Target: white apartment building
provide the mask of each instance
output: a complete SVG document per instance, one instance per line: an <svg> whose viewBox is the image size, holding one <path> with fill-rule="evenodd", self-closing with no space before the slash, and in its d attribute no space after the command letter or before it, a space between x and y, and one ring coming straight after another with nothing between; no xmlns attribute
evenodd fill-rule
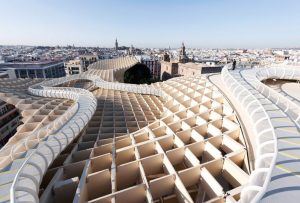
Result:
<svg viewBox="0 0 300 203"><path fill-rule="evenodd" d="M70 62L65 63L65 68L67 76L68 75L72 75L82 73L86 71L87 69L83 64L83 63L80 59L77 59L73 60L68 61Z"/></svg>

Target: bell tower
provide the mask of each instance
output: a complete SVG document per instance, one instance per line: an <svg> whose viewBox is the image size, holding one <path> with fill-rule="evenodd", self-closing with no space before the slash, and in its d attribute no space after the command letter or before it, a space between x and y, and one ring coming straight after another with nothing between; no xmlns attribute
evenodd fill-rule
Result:
<svg viewBox="0 0 300 203"><path fill-rule="evenodd" d="M115 44L115 50L118 50L118 42L116 37Z"/></svg>
<svg viewBox="0 0 300 203"><path fill-rule="evenodd" d="M184 42L182 42L182 44L179 56L179 62L182 63L187 63L189 60L186 54L186 52Z"/></svg>
<svg viewBox="0 0 300 203"><path fill-rule="evenodd" d="M185 56L186 54L184 42L182 42L181 52L182 53L180 54Z"/></svg>

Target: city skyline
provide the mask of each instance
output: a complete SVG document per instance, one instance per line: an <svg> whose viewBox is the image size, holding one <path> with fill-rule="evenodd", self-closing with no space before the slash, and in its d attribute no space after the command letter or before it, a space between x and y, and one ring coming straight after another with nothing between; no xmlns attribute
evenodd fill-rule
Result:
<svg viewBox="0 0 300 203"><path fill-rule="evenodd" d="M288 0L283 3L279 1L253 1L249 2L229 1L161 1L142 2L133 0L124 2L120 1L91 1L87 4L80 1L63 1L42 1L31 0L25 2L17 1L2 3L3 10L0 14L0 25L4 28L0 36L0 44L7 45L27 45L64 46L69 45L99 47L113 47L115 38L118 38L120 46L129 46L154 48L179 47L183 40L188 47L193 48L293 48L300 47L300 15L297 11L300 3L294 0Z"/></svg>
<svg viewBox="0 0 300 203"><path fill-rule="evenodd" d="M0 172L0 202L19 203L23 202L42 203L70 202L77 203L287 203L298 203L300 196L300 180L298 176L300 165L300 50L300 0L162 0L91 0L87 1L79 0L16 0L4 2L0 1Z"/></svg>

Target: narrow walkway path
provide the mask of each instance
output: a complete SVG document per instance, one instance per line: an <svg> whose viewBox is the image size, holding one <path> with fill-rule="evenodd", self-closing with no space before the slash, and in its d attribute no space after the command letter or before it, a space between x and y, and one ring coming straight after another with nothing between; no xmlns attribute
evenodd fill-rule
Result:
<svg viewBox="0 0 300 203"><path fill-rule="evenodd" d="M284 83L268 84L269 88L270 87L290 100L299 106L300 106L300 84L295 82L288 82Z"/></svg>
<svg viewBox="0 0 300 203"><path fill-rule="evenodd" d="M246 70L235 70L237 71L231 72L233 77L241 84L249 90L258 99L269 116L271 122L274 127L275 132L278 142L278 155L276 161L276 165L272 172L272 177L265 194L260 202L299 202L300 194L300 133L299 129L293 120L275 104L265 97L252 86L247 80L246 74L244 74ZM286 193L285 195L281 194L284 192Z"/></svg>

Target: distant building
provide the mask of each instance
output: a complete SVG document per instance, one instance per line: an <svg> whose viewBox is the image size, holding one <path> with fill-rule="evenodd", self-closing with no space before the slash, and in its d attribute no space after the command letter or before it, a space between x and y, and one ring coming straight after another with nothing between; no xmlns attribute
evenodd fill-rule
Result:
<svg viewBox="0 0 300 203"><path fill-rule="evenodd" d="M15 72L14 70L0 70L0 78L7 78L16 79Z"/></svg>
<svg viewBox="0 0 300 203"><path fill-rule="evenodd" d="M170 62L170 56L166 51L163 56L163 61Z"/></svg>
<svg viewBox="0 0 300 203"><path fill-rule="evenodd" d="M142 58L141 61L141 63L145 64L150 70L151 74L153 79L158 79L160 78L161 66L160 61L157 59L146 58Z"/></svg>
<svg viewBox="0 0 300 203"><path fill-rule="evenodd" d="M86 68L91 64L98 61L99 59L97 55L91 54L87 54L89 55L83 55L79 56L79 58L82 62L83 66Z"/></svg>
<svg viewBox="0 0 300 203"><path fill-rule="evenodd" d="M79 56L79 58L72 60L68 61L70 62L65 63L65 70L67 75L70 75L82 73L86 71L87 71L88 66L92 64L93 63L97 62L99 59L97 55L95 54L87 54Z"/></svg>
<svg viewBox="0 0 300 203"><path fill-rule="evenodd" d="M284 62L284 61L289 59L290 57L291 56L287 55L282 54L284 55L279 54L275 54L275 61L276 63L280 63Z"/></svg>
<svg viewBox="0 0 300 203"><path fill-rule="evenodd" d="M87 71L87 67L84 66L82 61L78 59L74 59L76 60L70 60L69 62L65 63L65 68L67 76L68 75L72 75L82 73L86 71Z"/></svg>
<svg viewBox="0 0 300 203"><path fill-rule="evenodd" d="M0 71L2 72L6 71L10 73L9 76L11 78L56 78L65 76L64 64L63 61L47 61L45 62L36 62L16 63L4 63L0 64Z"/></svg>
<svg viewBox="0 0 300 203"><path fill-rule="evenodd" d="M118 42L116 37L115 46L115 50L118 50Z"/></svg>
<svg viewBox="0 0 300 203"><path fill-rule="evenodd" d="M198 60L194 62L196 62L204 64L210 66L216 66L220 64L220 61L219 60L215 60L205 59L203 60Z"/></svg>
<svg viewBox="0 0 300 203"><path fill-rule="evenodd" d="M0 64L5 62L4 59L4 58L1 54L0 56Z"/></svg>
<svg viewBox="0 0 300 203"><path fill-rule="evenodd" d="M178 61L170 60L170 56L166 53L165 52L163 59L163 61L161 61L161 65L160 78L161 80L165 80L169 79L178 75Z"/></svg>
<svg viewBox="0 0 300 203"><path fill-rule="evenodd" d="M129 49L129 55L134 55L134 48L132 44Z"/></svg>
<svg viewBox="0 0 300 203"><path fill-rule="evenodd" d="M136 48L132 45L127 49L125 51L126 55L135 56L133 55L137 56L135 55L141 55L142 53L142 51L140 49Z"/></svg>
<svg viewBox="0 0 300 203"><path fill-rule="evenodd" d="M5 144L11 136L15 134L16 130L17 126L18 128L20 116L16 108L12 105L0 100L0 148L5 145Z"/></svg>
<svg viewBox="0 0 300 203"><path fill-rule="evenodd" d="M185 46L183 42L182 45L180 52L178 61L181 63L185 63L189 62L189 59L187 55L186 54Z"/></svg>
<svg viewBox="0 0 300 203"><path fill-rule="evenodd" d="M161 71L160 76L161 80L165 80L169 79L173 77L184 76L192 76L198 74L218 73L221 72L223 65L218 63L218 61L209 60L201 61L200 63L190 62L189 61L188 57L186 56L184 44L183 44L180 52L179 59L178 61L172 60L170 60L170 57L166 52L163 57L163 61L161 63Z"/></svg>
<svg viewBox="0 0 300 203"><path fill-rule="evenodd" d="M186 54L185 46L183 42L180 50L178 60L171 60L169 54L165 53L164 53L163 57L163 61L161 63L161 72L160 77L162 80L166 80L168 79L179 75L178 71L179 63L188 63L189 61L189 59L187 55Z"/></svg>
<svg viewBox="0 0 300 203"><path fill-rule="evenodd" d="M197 74L201 74L202 70L203 64L193 63L179 63L178 66L178 76L192 76Z"/></svg>

